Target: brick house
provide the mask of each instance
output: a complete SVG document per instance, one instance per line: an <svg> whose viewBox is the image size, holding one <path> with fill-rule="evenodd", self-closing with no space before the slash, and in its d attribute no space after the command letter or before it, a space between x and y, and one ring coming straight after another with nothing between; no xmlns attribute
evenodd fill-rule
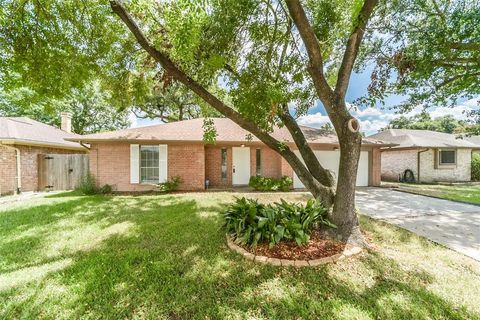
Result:
<svg viewBox="0 0 480 320"><path fill-rule="evenodd" d="M37 160L39 154L62 154L85 153L88 151L78 143L63 140L66 138L72 138L76 136L71 133L71 119L69 113L62 113L62 130L25 117L0 117L0 195L17 193L19 191L38 191L38 167Z"/></svg>
<svg viewBox="0 0 480 320"><path fill-rule="evenodd" d="M368 137L391 143L398 144L395 146L382 149L381 154L381 174L382 180L389 181L399 181L407 169L412 171L416 182L423 182L427 183L438 182L460 182L471 181L471 166L472 152L480 147L480 146L474 143L458 137L452 134L423 130L393 129L388 129Z"/></svg>
<svg viewBox="0 0 480 320"><path fill-rule="evenodd" d="M215 144L206 144L203 140L203 119L195 119L172 123L81 136L67 140L90 144L90 171L100 185L107 184L113 185L118 191L145 191L153 189L155 185L173 177L180 177L182 181L179 190L204 190L207 180L209 187L218 188L247 185L251 176L256 175L271 177L289 176L293 178L295 188L303 188L302 184L286 161L256 138L230 120L223 118L215 118L214 123L217 135ZM323 165L334 172L338 172L339 154L337 137L333 134L325 133L318 129L307 127L300 127ZM362 147L358 176L358 186L378 185L380 181L380 148L386 145L371 139L364 139ZM273 136L293 147L292 139L286 128L274 130Z"/></svg>

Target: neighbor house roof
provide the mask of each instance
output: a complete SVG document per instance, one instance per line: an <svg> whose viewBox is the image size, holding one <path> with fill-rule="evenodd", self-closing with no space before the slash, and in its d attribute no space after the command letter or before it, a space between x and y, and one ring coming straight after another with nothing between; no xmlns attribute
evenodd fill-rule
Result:
<svg viewBox="0 0 480 320"><path fill-rule="evenodd" d="M393 148L475 148L480 148L480 145L468 141L454 134L445 133L426 130L395 129L386 129L376 134L369 136L369 138L397 144L399 144Z"/></svg>
<svg viewBox="0 0 480 320"><path fill-rule="evenodd" d="M480 136L478 135L474 136L465 136L464 139L465 140L477 145L480 147Z"/></svg>
<svg viewBox="0 0 480 320"><path fill-rule="evenodd" d="M14 144L38 146L53 147L58 148L71 149L86 150L78 143L65 140L65 138L75 138L77 135L69 133L57 128L31 119L26 117L0 117L0 143L5 144Z"/></svg>
<svg viewBox="0 0 480 320"><path fill-rule="evenodd" d="M170 142L177 141L202 142L204 134L204 118L187 120L176 122L136 128L86 135L67 139L71 141L79 141L88 143L92 142L111 141L166 141ZM231 120L226 118L212 118L217 133L216 142L259 142L259 139L252 135L247 131L239 126ZM314 128L303 126L299 126L310 143L321 144L338 144L337 135ZM294 142L291 136L286 128L276 128L272 134L277 140L288 142ZM364 145L376 145L383 146L384 144L373 139L366 138L362 141ZM251 140L246 139L251 135Z"/></svg>

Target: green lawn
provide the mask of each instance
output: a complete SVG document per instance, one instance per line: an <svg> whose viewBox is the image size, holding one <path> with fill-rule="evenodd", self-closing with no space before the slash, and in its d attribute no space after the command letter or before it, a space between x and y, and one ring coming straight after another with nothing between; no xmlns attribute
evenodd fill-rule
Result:
<svg viewBox="0 0 480 320"><path fill-rule="evenodd" d="M479 289L480 285L480 264L468 258L430 242L409 232L384 223L362 218L362 223L376 250L336 264L306 269L284 268L254 264L227 248L219 214L226 203L231 202L235 193L209 193L151 196L76 196L72 193L15 205L8 209L0 209L0 319L24 318L161 319L217 318L240 319L246 318L267 319L303 318L324 319L480 319ZM306 200L307 194L257 194L262 201L277 200L280 196L296 201Z"/></svg>
<svg viewBox="0 0 480 320"><path fill-rule="evenodd" d="M445 199L457 201L467 202L469 203L480 204L480 185L476 184L447 185L430 184L417 184L395 183L384 183L385 186L390 186L395 185L401 190L429 196L432 196Z"/></svg>

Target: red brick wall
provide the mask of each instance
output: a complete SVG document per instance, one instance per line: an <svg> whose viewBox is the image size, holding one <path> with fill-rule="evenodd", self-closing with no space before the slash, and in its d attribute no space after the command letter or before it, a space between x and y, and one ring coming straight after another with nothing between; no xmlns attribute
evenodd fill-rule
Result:
<svg viewBox="0 0 480 320"><path fill-rule="evenodd" d="M289 163L283 158L281 158L281 175L284 176L288 176L293 178L293 170Z"/></svg>
<svg viewBox="0 0 480 320"><path fill-rule="evenodd" d="M259 149L261 150L261 176L270 177L280 178L282 175L282 166L281 162L282 158L278 153L267 147L251 147L251 175L256 175L256 150Z"/></svg>
<svg viewBox="0 0 480 320"><path fill-rule="evenodd" d="M90 158L90 173L95 176L99 185L109 184L114 186L115 190L120 191L145 191L155 189L156 185L146 184L130 184L130 144L126 143L100 143L91 145ZM205 159L204 146L200 144L190 145L168 145L168 178L179 176L182 180L178 190L200 190L204 188L205 170Z"/></svg>
<svg viewBox="0 0 480 320"><path fill-rule="evenodd" d="M65 154L86 153L82 151L64 149L17 145L13 145L20 150L21 158L21 191L36 191L38 188L38 163L37 159L39 154ZM1 186L0 193L3 194L11 194L17 189L16 168L16 156L15 151L0 146L0 174L1 178L0 185Z"/></svg>
<svg viewBox="0 0 480 320"><path fill-rule="evenodd" d="M16 168L15 151L4 147L0 146L0 195L9 194L13 193L16 188L17 183L16 180Z"/></svg>
<svg viewBox="0 0 480 320"><path fill-rule="evenodd" d="M232 186L232 146L224 146L227 150L227 180L221 180L221 152L222 146L216 146L197 144L168 145L168 177L180 176L183 182L179 188L181 190L200 190L204 188L204 181L208 178L211 187ZM126 143L104 143L92 145L90 153L90 172L96 176L99 184L110 184L115 186L118 191L144 191L154 189L156 186L140 184L130 184L130 145ZM273 177L289 176L293 178L293 171L289 164L277 153L265 146L261 146L262 154L262 176ZM250 156L251 175L255 175L256 169L256 146L250 146ZM379 167L375 162L375 170L369 174L373 175L376 171L377 176L373 177L372 184L376 184Z"/></svg>
<svg viewBox="0 0 480 320"><path fill-rule="evenodd" d="M225 147L227 150L227 176L226 180L221 180L221 151L222 147L210 146L205 146L205 179L208 179L211 187L226 186L232 186L232 147Z"/></svg>

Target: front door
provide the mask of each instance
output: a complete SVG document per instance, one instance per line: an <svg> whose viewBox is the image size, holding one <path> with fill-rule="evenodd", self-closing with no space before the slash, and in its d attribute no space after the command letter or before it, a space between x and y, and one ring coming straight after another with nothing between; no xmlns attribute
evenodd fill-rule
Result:
<svg viewBox="0 0 480 320"><path fill-rule="evenodd" d="M233 169L232 182L233 185L248 185L250 177L250 147L232 147L233 160L233 164L232 171Z"/></svg>

